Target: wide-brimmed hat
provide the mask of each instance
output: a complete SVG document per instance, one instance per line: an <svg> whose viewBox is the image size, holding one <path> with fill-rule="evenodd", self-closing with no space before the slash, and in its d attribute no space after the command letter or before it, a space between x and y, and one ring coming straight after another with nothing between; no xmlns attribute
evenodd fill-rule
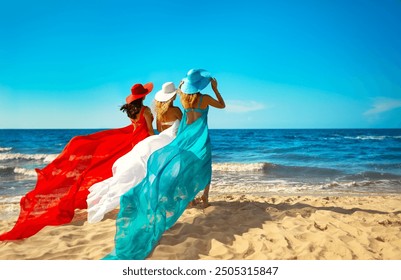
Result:
<svg viewBox="0 0 401 280"><path fill-rule="evenodd" d="M211 78L211 74L207 71L203 69L192 69L188 71L187 76L183 79L183 83L180 88L183 93L188 94L194 94L199 92L205 88L210 82Z"/></svg>
<svg viewBox="0 0 401 280"><path fill-rule="evenodd" d="M156 93L155 98L155 100L160 102L164 102L169 100L176 95L176 90L177 90L173 82L167 82L162 85L162 89Z"/></svg>
<svg viewBox="0 0 401 280"><path fill-rule="evenodd" d="M128 104L135 100L142 98L151 92L153 88L153 84L154 83L150 82L144 85L140 84L136 84L132 86L131 90L131 94L126 97L126 103Z"/></svg>

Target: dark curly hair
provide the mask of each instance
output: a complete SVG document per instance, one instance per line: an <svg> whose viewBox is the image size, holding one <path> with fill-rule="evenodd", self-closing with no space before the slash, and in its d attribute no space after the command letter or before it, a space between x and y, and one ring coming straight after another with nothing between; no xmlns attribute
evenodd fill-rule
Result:
<svg viewBox="0 0 401 280"><path fill-rule="evenodd" d="M131 103L122 105L120 109L121 111L126 112L127 116L132 119L135 119L137 115L140 111L143 105L143 100L142 98L132 101Z"/></svg>

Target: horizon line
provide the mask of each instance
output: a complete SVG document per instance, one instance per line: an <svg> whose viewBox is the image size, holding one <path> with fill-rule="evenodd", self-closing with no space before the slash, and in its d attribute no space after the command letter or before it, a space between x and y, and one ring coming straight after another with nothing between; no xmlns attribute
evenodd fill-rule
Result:
<svg viewBox="0 0 401 280"><path fill-rule="evenodd" d="M374 128L370 127L366 127L344 128L339 127L335 128L327 128L323 127L319 128L310 128L307 127L303 128L209 128L209 130L276 130L274 129L281 130L314 130L324 130L324 129L328 130L343 129L341 130L364 129L401 129L401 127L382 127L384 128L378 127ZM119 127L115 128L0 128L0 130L108 130L121 128L122 127Z"/></svg>

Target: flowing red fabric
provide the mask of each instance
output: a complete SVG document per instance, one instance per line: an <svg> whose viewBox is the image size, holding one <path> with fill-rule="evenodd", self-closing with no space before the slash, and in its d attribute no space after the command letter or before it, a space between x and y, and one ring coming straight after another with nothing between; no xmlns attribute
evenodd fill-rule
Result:
<svg viewBox="0 0 401 280"><path fill-rule="evenodd" d="M130 151L134 145L149 136L146 125L137 126L135 130L133 124L122 128L102 131L88 135L74 137L55 160L42 169L36 169L38 177L36 187L25 195L20 202L20 215L15 225L10 231L0 235L0 241L26 238L35 234L44 227L50 225L59 225L69 223L74 215L75 209L87 209L86 199L89 187L93 184L111 177L113 164L117 159ZM141 113L140 120L145 121Z"/></svg>

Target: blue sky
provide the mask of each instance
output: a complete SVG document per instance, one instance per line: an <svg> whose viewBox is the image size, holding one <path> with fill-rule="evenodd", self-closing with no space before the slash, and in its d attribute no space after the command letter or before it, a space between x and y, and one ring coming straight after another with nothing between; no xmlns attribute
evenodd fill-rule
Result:
<svg viewBox="0 0 401 280"><path fill-rule="evenodd" d="M228 105L225 110L210 109L209 125L213 128L401 128L401 0L368 1L364 0L313 1L309 0L255 1L152 1L104 1L24 1L2 1L0 12L0 128L112 128L128 125L128 118L119 110L134 83L154 82L155 89L144 102L150 104L157 90L167 81L179 82L190 68L205 68L218 79L220 90ZM213 94L209 86L203 93Z"/></svg>

